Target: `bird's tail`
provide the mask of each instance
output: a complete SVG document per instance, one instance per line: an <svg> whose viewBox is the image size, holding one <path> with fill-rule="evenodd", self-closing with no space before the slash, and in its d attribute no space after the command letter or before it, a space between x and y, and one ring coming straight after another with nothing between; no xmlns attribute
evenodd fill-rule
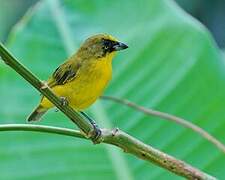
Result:
<svg viewBox="0 0 225 180"><path fill-rule="evenodd" d="M36 108L35 108L33 112L28 116L27 121L29 122L33 121L37 121L40 120L40 119L45 112L47 112L48 109L44 108L44 107L40 105Z"/></svg>

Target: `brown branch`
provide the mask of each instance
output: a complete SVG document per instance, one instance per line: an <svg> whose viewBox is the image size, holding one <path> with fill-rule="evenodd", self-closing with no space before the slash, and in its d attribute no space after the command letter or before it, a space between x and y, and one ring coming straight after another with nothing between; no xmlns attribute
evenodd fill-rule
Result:
<svg viewBox="0 0 225 180"><path fill-rule="evenodd" d="M210 176L191 166L180 160L175 159L175 158L164 153L145 144L137 139L118 129L111 130L105 129L101 129L102 133L101 139L103 143L114 145L121 148L124 152L132 154L142 159L147 161L158 165L178 175L185 177L189 179L206 180L213 180L217 179L211 176ZM79 131L66 128L62 128L50 126L37 125L17 124L9 124L5 125L0 125L0 131L32 131L50 133L63 135L76 137L86 139L86 137L81 133Z"/></svg>
<svg viewBox="0 0 225 180"><path fill-rule="evenodd" d="M123 99L111 96L101 96L101 99L106 100L110 100L127 106L144 113L147 115L159 117L166 120L174 122L181 125L186 128L190 129L195 132L197 133L214 145L220 150L224 153L225 153L225 147L223 143L218 140L210 134L203 129L196 125L182 118L166 113L159 111L154 110L149 108L146 108L130 101L125 99Z"/></svg>

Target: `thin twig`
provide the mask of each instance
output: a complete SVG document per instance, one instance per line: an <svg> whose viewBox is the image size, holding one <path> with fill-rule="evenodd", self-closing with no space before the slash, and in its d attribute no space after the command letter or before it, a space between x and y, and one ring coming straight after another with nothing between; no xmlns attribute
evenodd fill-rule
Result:
<svg viewBox="0 0 225 180"><path fill-rule="evenodd" d="M111 130L105 129L101 129L103 142L107 144L111 144L121 148L124 152L132 154L142 159L147 161L152 162L169 170L177 174L185 177L189 179L210 180L217 179L204 173L179 160L147 145L138 140L133 137L118 129ZM38 125L16 124L9 124L5 125L0 125L0 131L32 131L49 133L63 135L76 137L85 139L86 137L81 133L79 131L66 128L62 128L50 126Z"/></svg>
<svg viewBox="0 0 225 180"><path fill-rule="evenodd" d="M112 96L101 96L101 99L106 100L110 100L127 106L144 113L147 115L159 117L163 119L171 121L181 125L184 127L192 130L200 135L214 145L220 150L224 153L225 153L225 145L210 134L203 129L196 125L184 119L167 113L155 110L148 108L146 108L130 101L129 100L116 97Z"/></svg>
<svg viewBox="0 0 225 180"><path fill-rule="evenodd" d="M149 145L145 144L138 140L119 130L113 130L113 131L102 129L102 133L99 139L99 143L102 142L115 145L123 149L124 151L132 154L147 161L158 165L176 174L190 179L204 179L202 180L211 179L215 179L215 178L189 165L184 162L162 152L153 148ZM13 57L7 50L4 45L0 43L0 55L5 63L15 70L19 74L25 79L40 92L45 96L57 107L75 123L84 133L89 135L90 131L93 132L92 126L75 111L69 106L63 106L59 98L47 87L43 89L43 83L37 78ZM9 128L9 124L7 128L3 125L3 130L17 130L30 129L26 126L19 128L18 126ZM30 130L39 131L32 126ZM58 130L57 128L56 133L59 134L63 131ZM49 130L45 130L45 132L52 132L53 129ZM68 131L71 137L71 130ZM93 134L90 135L93 137Z"/></svg>
<svg viewBox="0 0 225 180"><path fill-rule="evenodd" d="M39 132L43 132L47 133L63 135L75 137L86 139L87 139L84 134L77 130L65 128L59 127L50 126L42 125L24 124L2 124L4 125L0 125L0 131L28 131Z"/></svg>

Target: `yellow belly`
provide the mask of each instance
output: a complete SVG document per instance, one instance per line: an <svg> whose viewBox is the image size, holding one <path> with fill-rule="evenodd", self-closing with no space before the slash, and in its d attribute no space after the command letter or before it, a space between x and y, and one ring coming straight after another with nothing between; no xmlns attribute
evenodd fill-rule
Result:
<svg viewBox="0 0 225 180"><path fill-rule="evenodd" d="M88 107L97 100L97 99L103 92L112 76L112 71L111 62L106 61L102 60L100 60L96 62L98 64L92 64L86 69L80 70L74 79L74 80L63 85L59 85L52 88L53 92L59 96L60 97L65 97L69 103L70 106L77 110L82 110ZM41 102L41 105L46 108L50 108L54 106L53 105L48 99L44 97Z"/></svg>

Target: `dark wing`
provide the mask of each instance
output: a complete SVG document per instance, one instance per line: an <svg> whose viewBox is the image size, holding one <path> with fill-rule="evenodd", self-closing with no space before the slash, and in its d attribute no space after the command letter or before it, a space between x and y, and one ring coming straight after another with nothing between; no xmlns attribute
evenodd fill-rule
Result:
<svg viewBox="0 0 225 180"><path fill-rule="evenodd" d="M73 61L68 61L58 67L55 71L52 76L48 81L48 84L51 88L57 85L62 85L68 82L69 82L75 78L78 71L80 67L80 64Z"/></svg>

